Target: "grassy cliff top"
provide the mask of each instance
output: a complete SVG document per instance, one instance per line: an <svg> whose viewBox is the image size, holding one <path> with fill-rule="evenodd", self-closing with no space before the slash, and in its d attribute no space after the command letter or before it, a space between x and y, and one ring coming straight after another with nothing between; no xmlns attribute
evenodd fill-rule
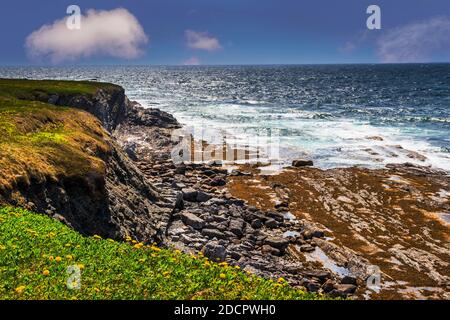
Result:
<svg viewBox="0 0 450 320"><path fill-rule="evenodd" d="M257 277L225 264L214 263L201 256L187 255L175 250L161 249L151 245L144 245L129 238L123 243L102 239L98 236L84 237L57 221L25 210L2 207L0 211L0 299L7 299L317 299L319 296L291 288L283 279L272 281ZM69 275L65 272L69 266L79 267L81 273L80 290L68 290L67 285ZM77 286L78 282L74 280L73 287Z"/></svg>
<svg viewBox="0 0 450 320"><path fill-rule="evenodd" d="M119 86L109 83L82 81L47 80L8 79L0 79L0 97L12 97L24 100L34 100L38 93L49 95L56 94L60 95L79 94L92 95L99 89L103 89L107 90L112 89L121 89Z"/></svg>
<svg viewBox="0 0 450 320"><path fill-rule="evenodd" d="M104 169L103 161L97 156L108 151L108 137L97 118L86 112L70 108L55 106L47 103L34 100L37 96L56 94L93 94L100 88L121 88L110 84L82 82L60 81L12 80L0 79L0 189L9 189L20 183L27 185L31 180L44 181L44 179L58 179L62 176L67 176L85 174L89 172L102 173Z"/></svg>

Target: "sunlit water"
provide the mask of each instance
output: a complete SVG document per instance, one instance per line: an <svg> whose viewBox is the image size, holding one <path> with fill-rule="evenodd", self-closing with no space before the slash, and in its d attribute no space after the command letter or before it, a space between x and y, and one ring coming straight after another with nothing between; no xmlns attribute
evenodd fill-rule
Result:
<svg viewBox="0 0 450 320"><path fill-rule="evenodd" d="M316 166L325 168L352 166L381 167L388 163L411 162L450 170L450 64L418 64L414 65L281 66L167 67L62 67L42 68L38 67L0 68L0 77L46 79L91 79L116 83L124 87L130 99L136 100L146 107L158 108L174 114L181 123L196 128L202 128L228 137L229 141L245 144L255 143L253 138L260 136L259 143L280 143L280 151L277 156L286 164L298 157L312 158ZM269 131L272 139L265 138Z"/></svg>

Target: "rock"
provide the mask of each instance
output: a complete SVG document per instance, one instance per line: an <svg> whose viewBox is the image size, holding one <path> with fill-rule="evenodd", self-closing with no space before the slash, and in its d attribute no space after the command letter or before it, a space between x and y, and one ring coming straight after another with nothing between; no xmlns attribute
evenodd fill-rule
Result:
<svg viewBox="0 0 450 320"><path fill-rule="evenodd" d="M278 226L278 222L271 218L269 219L265 222L266 227L271 228L277 228Z"/></svg>
<svg viewBox="0 0 450 320"><path fill-rule="evenodd" d="M320 287L321 288L320 284L316 283L311 281L306 284L306 287L309 292L315 292L319 291Z"/></svg>
<svg viewBox="0 0 450 320"><path fill-rule="evenodd" d="M292 166L294 167L298 167L313 166L313 161L311 160L299 159L292 161Z"/></svg>
<svg viewBox="0 0 450 320"><path fill-rule="evenodd" d="M304 245L299 246L300 251L303 252L311 252L315 251L315 248L312 246L308 244L304 244Z"/></svg>
<svg viewBox="0 0 450 320"><path fill-rule="evenodd" d="M183 196L183 200L190 202L195 202L197 198L198 192L198 191L192 188L186 188L182 189Z"/></svg>
<svg viewBox="0 0 450 320"><path fill-rule="evenodd" d="M218 177L213 179L209 182L209 185L214 187L221 186L225 186L226 184L226 180Z"/></svg>
<svg viewBox="0 0 450 320"><path fill-rule="evenodd" d="M258 219L256 219L251 222L251 227L255 229L260 229L263 225L262 221Z"/></svg>
<svg viewBox="0 0 450 320"><path fill-rule="evenodd" d="M181 218L181 219L185 224L190 226L195 229L199 230L203 228L205 224L205 222L204 220L189 212L183 212L180 214Z"/></svg>
<svg viewBox="0 0 450 320"><path fill-rule="evenodd" d="M215 238L220 239L225 239L226 237L224 233L216 229L203 229L202 231L202 235L207 237L211 239Z"/></svg>
<svg viewBox="0 0 450 320"><path fill-rule="evenodd" d="M303 234L303 236L305 240L309 240L313 238L323 238L324 236L324 232L319 230L306 230Z"/></svg>
<svg viewBox="0 0 450 320"><path fill-rule="evenodd" d="M208 243L203 247L202 251L205 257L206 257L213 261L224 261L226 257L226 248L222 245L220 245L216 243Z"/></svg>
<svg viewBox="0 0 450 320"><path fill-rule="evenodd" d="M229 230L237 236L239 237L243 236L243 231L245 224L246 223L242 220L231 220L229 224Z"/></svg>
<svg viewBox="0 0 450 320"><path fill-rule="evenodd" d="M289 244L289 241L283 238L267 237L264 241L265 244L270 245L270 246L281 250L285 250Z"/></svg>
<svg viewBox="0 0 450 320"><path fill-rule="evenodd" d="M264 254L271 254L276 256L280 256L281 255L281 251L280 250L269 245L263 245L261 251Z"/></svg>
<svg viewBox="0 0 450 320"><path fill-rule="evenodd" d="M314 270L308 270L310 271L306 271L302 272L303 275L309 277L313 277L318 279L322 282L324 282L331 277L331 275L330 273L326 271Z"/></svg>
<svg viewBox="0 0 450 320"><path fill-rule="evenodd" d="M335 290L344 295L347 295L352 294L356 291L357 287L355 285L349 284L339 284L335 285Z"/></svg>
<svg viewBox="0 0 450 320"><path fill-rule="evenodd" d="M198 202L205 202L211 199L212 197L212 196L202 191L198 191L197 193L196 200Z"/></svg>
<svg viewBox="0 0 450 320"><path fill-rule="evenodd" d="M357 285L357 279L355 277L347 276L343 276L345 277L341 279L340 283L342 284L346 284Z"/></svg>
<svg viewBox="0 0 450 320"><path fill-rule="evenodd" d="M334 280L328 279L322 286L323 291L326 293L328 293L334 290L335 288L335 283L332 281Z"/></svg>

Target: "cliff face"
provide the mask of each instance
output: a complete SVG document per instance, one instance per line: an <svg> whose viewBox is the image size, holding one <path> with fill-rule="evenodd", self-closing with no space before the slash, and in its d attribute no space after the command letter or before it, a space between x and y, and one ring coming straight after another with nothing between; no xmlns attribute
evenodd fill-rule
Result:
<svg viewBox="0 0 450 320"><path fill-rule="evenodd" d="M129 235L141 241L159 241L172 211L172 200L162 199L109 133L113 132L119 124L132 117L133 121L148 122L152 116L128 101L122 88L112 85L87 84L80 92L71 92L61 88L61 82L52 82L0 80L0 132L2 136L0 155L0 203L22 207L49 215L64 222L83 234L91 235L95 234L116 239ZM76 83L62 82L66 87L73 87Z"/></svg>

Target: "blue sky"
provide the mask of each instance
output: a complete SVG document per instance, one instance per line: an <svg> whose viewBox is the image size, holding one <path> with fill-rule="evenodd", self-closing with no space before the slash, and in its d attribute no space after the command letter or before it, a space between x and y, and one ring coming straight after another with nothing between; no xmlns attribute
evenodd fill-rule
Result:
<svg viewBox="0 0 450 320"><path fill-rule="evenodd" d="M298 64L321 63L354 63L450 61L450 1L444 0L277 0L133 0L122 1L112 0L30 1L1 1L0 37L3 41L0 56L0 65L53 64L184 64L188 63L203 64ZM72 4L77 4L85 14L87 9L108 10L123 8L136 18L148 41L138 40L139 54L108 52L103 49L109 42L89 48L89 42L84 49L67 60L63 58L66 51L58 51L59 59L54 59L55 45L48 47L48 39L52 34L34 36L32 46L25 47L28 36L43 26L66 16L66 8ZM382 17L382 29L369 31L366 26L366 8L372 4L380 5ZM188 38L188 30L192 32L193 38ZM126 45L136 45L131 39ZM114 43L114 34L109 37ZM41 53L32 52L39 49Z"/></svg>

